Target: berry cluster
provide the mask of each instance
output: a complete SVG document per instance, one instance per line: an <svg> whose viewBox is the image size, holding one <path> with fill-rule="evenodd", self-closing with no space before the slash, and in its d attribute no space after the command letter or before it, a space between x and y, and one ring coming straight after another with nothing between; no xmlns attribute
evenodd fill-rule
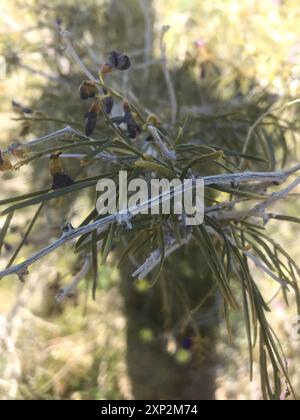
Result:
<svg viewBox="0 0 300 420"><path fill-rule="evenodd" d="M79 92L81 100L94 99L89 109L85 114L85 134L88 136L92 135L96 127L98 117L102 110L109 118L111 114L114 106L114 98L109 94L105 88L102 89L103 93L103 96L99 95L99 89L96 82L88 80L84 80L79 87ZM131 65L130 58L125 54L113 50L106 59L100 70L100 78L102 78L106 75L116 70L124 71L129 69ZM111 122L118 125L125 124L129 138L134 139L141 133L141 129L135 120L127 101L125 101L123 105L124 113L122 116L118 116L111 118Z"/></svg>

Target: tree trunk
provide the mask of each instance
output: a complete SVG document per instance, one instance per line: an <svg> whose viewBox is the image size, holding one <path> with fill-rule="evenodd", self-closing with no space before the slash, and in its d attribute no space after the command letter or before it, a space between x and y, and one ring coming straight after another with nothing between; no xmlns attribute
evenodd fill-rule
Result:
<svg viewBox="0 0 300 420"><path fill-rule="evenodd" d="M131 380L134 399L180 399L213 400L215 391L215 343L214 334L218 320L218 313L215 296L212 287L213 283L211 277L205 269L205 262L196 254L196 250L192 246L186 251L180 251L167 261L165 270L157 284L146 292L138 292L135 283L131 277L132 267L124 267L122 271L122 293L124 298L127 321L127 354L128 370ZM202 302L204 304L197 310L197 305ZM181 360L180 355L187 360Z"/></svg>

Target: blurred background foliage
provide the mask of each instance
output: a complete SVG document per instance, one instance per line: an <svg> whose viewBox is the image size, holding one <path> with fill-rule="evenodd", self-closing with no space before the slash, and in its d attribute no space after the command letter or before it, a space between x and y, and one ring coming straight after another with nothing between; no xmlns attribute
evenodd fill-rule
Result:
<svg viewBox="0 0 300 420"><path fill-rule="evenodd" d="M126 51L132 59L132 71L123 75L113 75L111 81L126 96L137 99L140 107L156 112L167 125L171 116L170 102L160 63L160 37L162 25L171 25L166 37L168 63L177 95L178 111L174 132L185 123L185 141L219 145L241 151L250 125L276 102L283 103L300 95L300 6L298 0L219 0L204 2L193 0L90 0L86 1L2 0L0 7L0 98L1 148L20 137L21 123L11 109L12 98L57 120L67 120L82 127L85 104L79 100L77 89L83 78L78 68L66 56L55 27L55 20L60 19L73 36L77 51L89 69L96 74L107 52L116 49ZM76 258L66 245L34 266L26 286L21 286L11 277L1 280L0 299L0 332L1 344L0 367L0 394L2 398L78 399L178 398L261 399L259 383L259 359L255 354L255 380L250 384L246 338L241 313L235 313L232 320L234 341L228 339L218 305L218 295L210 289L211 278L191 246L168 261L162 279L156 287L150 290L129 280L126 266L121 273L115 268L115 255L110 255L109 266L100 270L100 286L95 303L86 293L87 283L82 283L75 297L62 307L54 299L56 292L78 269ZM255 132L251 153L268 157L269 164L255 164L251 169L273 169L292 165L297 159L299 107L295 106L268 121ZM87 215L94 196L91 191L74 195L71 200L50 203L22 251L22 258L42 246L47 238L56 237L66 219L76 227ZM300 395L299 341L293 339L293 301L288 309L280 296L274 300L270 321L280 337L290 365L290 374L298 396ZM19 172L4 174L0 193L2 198L48 187L51 181L43 162L23 167ZM267 227L297 261L300 255L297 242L298 226L274 221ZM30 219L30 211L16 213L7 239L6 250L0 257L2 267L11 255L11 249L18 244ZM48 120L33 123L24 139L62 128L61 122ZM252 266L267 301L274 296L277 287ZM279 212L297 215L299 211L298 198L277 205ZM96 133L105 135L105 124L100 122ZM76 164L70 163L67 171L76 173ZM92 176L94 168L91 164L85 171Z"/></svg>

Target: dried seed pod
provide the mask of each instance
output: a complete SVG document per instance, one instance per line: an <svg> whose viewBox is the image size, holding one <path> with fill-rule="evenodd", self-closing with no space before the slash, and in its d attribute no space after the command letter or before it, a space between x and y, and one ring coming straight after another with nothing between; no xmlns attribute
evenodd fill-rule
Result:
<svg viewBox="0 0 300 420"><path fill-rule="evenodd" d="M9 159L3 156L2 152L0 150L0 171L4 171L11 170L13 167Z"/></svg>
<svg viewBox="0 0 300 420"><path fill-rule="evenodd" d="M112 111L114 105L114 101L112 96L109 95L105 97L102 102L103 102L104 109L106 114L110 115Z"/></svg>
<svg viewBox="0 0 300 420"><path fill-rule="evenodd" d="M91 81L86 81L86 84L89 96L91 98L95 96L97 92L97 89L95 83Z"/></svg>
<svg viewBox="0 0 300 420"><path fill-rule="evenodd" d="M80 99L85 100L89 98L89 95L85 84L83 83L82 83L79 88Z"/></svg>
<svg viewBox="0 0 300 420"><path fill-rule="evenodd" d="M118 62L118 57L120 53L117 52L117 51L114 51L110 52L106 60L106 62L109 66L113 68L117 68Z"/></svg>
<svg viewBox="0 0 300 420"><path fill-rule="evenodd" d="M119 125L123 123L127 124L127 130L128 134L131 139L135 139L139 133L140 134L142 132L141 128L137 123L134 118L130 109L129 103L126 100L123 104L124 114L123 116L118 116L111 119L112 123Z"/></svg>
<svg viewBox="0 0 300 420"><path fill-rule="evenodd" d="M58 152L56 153L51 155L50 158L50 162L49 166L50 174L53 176L58 173L62 173L64 172L60 157L61 153L62 152Z"/></svg>
<svg viewBox="0 0 300 420"><path fill-rule="evenodd" d="M124 71L129 69L131 65L130 58L125 54L118 54L117 61L118 61L117 64L116 68L119 70Z"/></svg>
<svg viewBox="0 0 300 420"><path fill-rule="evenodd" d="M97 93L97 89L95 83L91 81L87 80L82 82L79 88L79 92L81 99L85 100L89 98L93 98L96 94Z"/></svg>
<svg viewBox="0 0 300 420"><path fill-rule="evenodd" d="M84 115L85 117L85 132L86 136L90 136L93 132L95 129L97 121L97 117L100 111L100 105L98 100L95 100L90 107L88 112Z"/></svg>
<svg viewBox="0 0 300 420"><path fill-rule="evenodd" d="M61 152L57 152L59 153L52 154L50 157L50 166L49 164L50 174L51 174L53 178L52 187L53 190L66 187L72 185L74 182L68 175L64 173L64 171L62 163L60 158Z"/></svg>
<svg viewBox="0 0 300 420"><path fill-rule="evenodd" d="M130 59L126 54L118 52L119 51L112 51L108 56L105 63L102 67L101 69L101 73L104 74L108 73L116 69L123 71L129 69L131 65Z"/></svg>
<svg viewBox="0 0 300 420"><path fill-rule="evenodd" d="M127 112L125 116L125 121L127 125L127 128L129 136L131 139L135 139L137 136L137 135L141 133L141 129L132 116L131 112Z"/></svg>
<svg viewBox="0 0 300 420"><path fill-rule="evenodd" d="M57 173L53 175L53 179L52 188L54 190L62 188L64 188L73 184L74 184L74 181L67 175L63 173Z"/></svg>
<svg viewBox="0 0 300 420"><path fill-rule="evenodd" d="M94 113L99 114L100 112L100 105L98 100L95 100L91 105L88 111L90 113Z"/></svg>
<svg viewBox="0 0 300 420"><path fill-rule="evenodd" d="M94 131L96 126L97 120L97 113L93 112L87 112L85 115L85 134L86 136L90 136Z"/></svg>
<svg viewBox="0 0 300 420"><path fill-rule="evenodd" d="M128 134L131 139L135 139L136 138L138 134L140 134L142 130L135 120L130 109L129 105L127 101L125 101L123 105L124 111L124 121L127 126L127 128Z"/></svg>
<svg viewBox="0 0 300 420"><path fill-rule="evenodd" d="M101 70L100 71L102 75L110 73L113 71L113 67L112 67L108 64L106 63L101 66Z"/></svg>

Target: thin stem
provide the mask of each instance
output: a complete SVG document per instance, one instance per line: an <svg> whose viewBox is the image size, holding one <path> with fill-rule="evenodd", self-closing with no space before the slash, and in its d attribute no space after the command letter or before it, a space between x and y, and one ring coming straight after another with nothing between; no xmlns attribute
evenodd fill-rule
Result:
<svg viewBox="0 0 300 420"><path fill-rule="evenodd" d="M170 100L171 107L172 113L172 119L171 119L173 126L176 122L176 120L178 111L178 107L176 95L174 87L168 66L166 50L166 47L164 41L165 34L167 33L170 28L168 25L164 25L161 31L160 42L161 63L164 76Z"/></svg>
<svg viewBox="0 0 300 420"><path fill-rule="evenodd" d="M82 125L74 121L63 119L48 117L20 117L18 118L13 118L10 120L15 121L36 121L34 122L44 121L55 122L65 124L72 126L76 126L80 129Z"/></svg>
<svg viewBox="0 0 300 420"><path fill-rule="evenodd" d="M57 302L62 303L67 298L72 296L81 280L85 277L89 270L90 266L90 257L86 257L84 261L83 265L80 271L75 275L70 284L66 286L59 290L55 298Z"/></svg>
<svg viewBox="0 0 300 420"><path fill-rule="evenodd" d="M52 132L43 136L30 141L25 143L23 142L16 142L12 144L6 149L1 152L6 154L10 153L14 150L24 147L28 151L31 147L39 145L49 141L50 140L58 138L67 134L78 134L78 132L69 126L67 126L62 129Z"/></svg>
<svg viewBox="0 0 300 420"><path fill-rule="evenodd" d="M249 129L247 135L244 145L242 153L246 154L248 150L250 142L253 136L253 134L255 130L262 122L266 117L270 116L273 112L278 111L282 111L287 108L293 105L300 103L300 99L296 99L285 104L277 106L273 106L273 105L254 122ZM241 162L241 170L245 170L246 166L247 165L246 160L242 159Z"/></svg>
<svg viewBox="0 0 300 420"><path fill-rule="evenodd" d="M63 38L65 42L66 47L66 51L73 59L81 69L83 72L90 80L95 81L97 80L87 68L79 57L74 48L70 39L71 35L71 33L67 31L61 29L60 33Z"/></svg>

